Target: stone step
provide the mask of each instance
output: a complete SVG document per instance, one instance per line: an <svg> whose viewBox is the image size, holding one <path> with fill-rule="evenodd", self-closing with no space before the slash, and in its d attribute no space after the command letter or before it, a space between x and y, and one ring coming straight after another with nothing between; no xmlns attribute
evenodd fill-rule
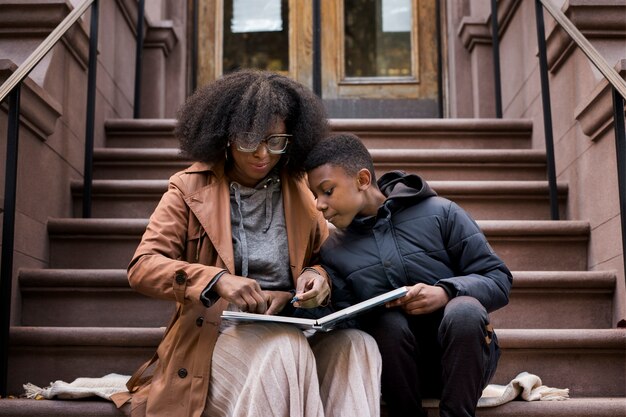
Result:
<svg viewBox="0 0 626 417"><path fill-rule="evenodd" d="M589 223L584 221L546 221L478 220L479 224L494 249L503 259L511 270L529 271L536 270L587 270L587 244L589 232ZM52 218L47 222L50 241L50 268L67 268L71 269L92 268L101 269L126 268L148 223L148 219L86 219Z"/></svg>
<svg viewBox="0 0 626 417"><path fill-rule="evenodd" d="M541 181L546 179L545 152L540 150L522 149L379 149L375 148L370 150L374 163L377 176L392 170L404 170L411 173L416 173L428 180L473 180L512 181L516 180ZM100 148L94 150L94 178L99 179L166 179L174 173L186 168L191 163L181 156L177 148Z"/></svg>
<svg viewBox="0 0 626 417"><path fill-rule="evenodd" d="M531 148L532 121L520 119L473 119L329 119L330 126L333 132L350 132L359 135L368 148L430 148L503 149L526 149ZM175 148L179 145L174 135L175 119L112 119L105 122L107 141L107 147L144 148L161 148L166 147Z"/></svg>
<svg viewBox="0 0 626 417"><path fill-rule="evenodd" d="M503 353L493 383L506 384L523 370L538 375L546 386L569 388L572 397L626 397L626 383L624 371L626 364L626 329L571 329L567 330L549 329L499 329L497 333ZM42 387L55 380L71 381L78 377L98 377L110 373L129 374L152 355L163 334L164 328L12 327L10 332L9 365L9 392L19 394L22 390L22 384L29 382Z"/></svg>
<svg viewBox="0 0 626 417"><path fill-rule="evenodd" d="M614 271L513 271L513 285L508 305L490 314L492 324L497 328L534 328L549 329L608 328L612 326L613 301L616 282L616 275Z"/></svg>
<svg viewBox="0 0 626 417"><path fill-rule="evenodd" d="M429 184L440 195L456 202L469 212L476 219L505 220L550 220L549 190L548 181L433 181ZM121 214L127 218L146 218L150 216L168 185L168 180L94 180L92 184L92 216L98 218L113 218ZM78 218L82 210L82 200L83 182L73 181L71 185L73 195L74 213ZM567 191L567 184L559 184L558 188L561 216L565 215Z"/></svg>
<svg viewBox="0 0 626 417"><path fill-rule="evenodd" d="M531 402L519 401L513 401L497 407L487 408L479 408L476 413L477 417L619 417L623 417L626 406L626 398L614 397L588 398L571 398L566 401L535 401ZM93 399L76 401L66 400L53 400L49 401L22 399L13 399L11 400L0 400L0 417L121 417L125 415L110 402L98 399ZM438 400L426 399L423 403L429 417L439 417ZM383 406L380 417L387 417L387 413Z"/></svg>
<svg viewBox="0 0 626 417"><path fill-rule="evenodd" d="M22 308L21 325L26 326L125 327L151 327L165 325L173 313L174 303L148 298L130 289L125 269L102 270L60 269L23 269L18 273L22 297ZM516 271L509 305L491 314L491 320L496 328L610 328L613 296L615 285L615 273L602 271L593 272L543 271Z"/></svg>
<svg viewBox="0 0 626 417"><path fill-rule="evenodd" d="M25 326L109 327L151 327L166 326L174 311L174 303L145 296L131 289L124 269L20 269L19 280L22 298L21 324Z"/></svg>

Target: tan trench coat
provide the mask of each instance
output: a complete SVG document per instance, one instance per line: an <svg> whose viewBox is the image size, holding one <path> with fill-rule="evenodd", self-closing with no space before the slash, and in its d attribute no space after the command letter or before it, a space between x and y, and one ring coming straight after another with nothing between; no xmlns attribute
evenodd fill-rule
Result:
<svg viewBox="0 0 626 417"><path fill-rule="evenodd" d="M148 226L128 268L130 287L148 296L176 301L178 310L157 350L158 357L151 379L130 380L129 391L134 392L131 404L131 416L201 416L207 397L212 353L218 334L219 318L227 302L221 300L207 309L200 302L200 293L215 275L224 269L231 273L235 272L231 232L229 185L223 171L223 163L213 166L203 163L196 163L189 168L170 177L169 187L152 216ZM285 175L281 175L282 190L291 272L295 282L304 267L310 266L317 256L321 244L328 235L327 223L315 208L314 201L304 181L295 181ZM317 270L328 278L324 270L316 265Z"/></svg>

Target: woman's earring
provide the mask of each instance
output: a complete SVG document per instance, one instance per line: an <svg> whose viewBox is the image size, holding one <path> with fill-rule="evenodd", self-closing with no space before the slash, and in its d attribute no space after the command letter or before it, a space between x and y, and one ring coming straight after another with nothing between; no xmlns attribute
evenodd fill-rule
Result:
<svg viewBox="0 0 626 417"><path fill-rule="evenodd" d="M228 142L225 148L225 160L228 161L228 148L230 147L230 143Z"/></svg>

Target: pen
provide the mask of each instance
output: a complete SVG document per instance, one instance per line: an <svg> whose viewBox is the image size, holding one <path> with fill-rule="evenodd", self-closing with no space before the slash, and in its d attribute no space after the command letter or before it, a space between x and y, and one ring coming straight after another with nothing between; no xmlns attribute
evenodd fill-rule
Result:
<svg viewBox="0 0 626 417"><path fill-rule="evenodd" d="M298 301L299 300L297 296L295 296L291 299L290 303L292 304Z"/></svg>

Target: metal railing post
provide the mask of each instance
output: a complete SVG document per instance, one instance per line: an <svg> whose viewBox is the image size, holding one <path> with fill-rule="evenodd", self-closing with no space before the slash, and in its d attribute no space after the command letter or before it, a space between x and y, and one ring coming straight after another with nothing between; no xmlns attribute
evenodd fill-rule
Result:
<svg viewBox="0 0 626 417"><path fill-rule="evenodd" d="M8 372L8 360L12 288L15 217L17 178L19 119L20 95L21 84L17 84L9 95L9 101L5 181L2 244L2 254L0 278L0 312L1 316L0 323L1 328L0 357L0 396L6 397L8 388L7 382Z"/></svg>
<svg viewBox="0 0 626 417"><path fill-rule="evenodd" d="M612 88L614 115L614 123L616 150L619 197L620 215L621 225L622 249L622 254L624 266L624 270L626 273L626 256L623 255L626 248L626 139L624 115L624 99L615 88Z"/></svg>
<svg viewBox="0 0 626 417"><path fill-rule="evenodd" d="M553 134L548 73L547 57L545 35L545 29L543 15L543 8L540 0L535 0L535 5L538 47L539 51L539 59L541 86L542 102L544 122L544 130L547 161L547 172L549 187L551 220L559 220L559 213L555 162Z"/></svg>
<svg viewBox="0 0 626 417"><path fill-rule="evenodd" d="M93 161L95 106L97 63L97 57L99 8L98 0L95 0L92 5L91 12L89 51L87 98L86 115L85 149L84 172L83 195L83 218L91 218L92 189L93 169Z"/></svg>
<svg viewBox="0 0 626 417"><path fill-rule="evenodd" d="M142 63L143 47L143 32L144 22L145 0L139 0L138 5L137 29L136 40L136 49L135 72L134 101L133 118L140 118L141 84Z"/></svg>
<svg viewBox="0 0 626 417"><path fill-rule="evenodd" d="M496 0L491 0L491 13L492 35L492 49L493 57L494 77L495 87L494 85L495 103L496 117L501 119L503 114L502 109L501 84L500 59L499 48L499 31L497 15L497 4Z"/></svg>
<svg viewBox="0 0 626 417"><path fill-rule="evenodd" d="M321 72L322 68L321 61L321 4L320 0L313 0L313 42L313 60L312 89L318 97L322 97L322 81Z"/></svg>
<svg viewBox="0 0 626 417"><path fill-rule="evenodd" d="M437 45L437 85L438 89L437 96L438 117L443 119L444 115L443 90L443 52L442 39L441 10L441 5L439 1L436 1L435 4L436 23Z"/></svg>
<svg viewBox="0 0 626 417"><path fill-rule="evenodd" d="M199 32L199 4L198 0L193 0L192 27L192 38L191 71L191 93L195 92L197 88L198 64L198 48L199 38L198 40Z"/></svg>

